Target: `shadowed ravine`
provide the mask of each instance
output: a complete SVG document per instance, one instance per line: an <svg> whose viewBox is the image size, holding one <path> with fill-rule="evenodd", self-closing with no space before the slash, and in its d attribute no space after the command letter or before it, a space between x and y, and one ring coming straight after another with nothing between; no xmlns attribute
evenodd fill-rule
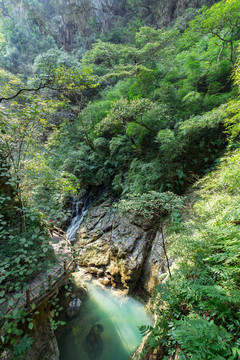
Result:
<svg viewBox="0 0 240 360"><path fill-rule="evenodd" d="M141 342L141 336L138 327L142 325L152 324L151 318L146 312L142 304L128 296L121 295L118 291L106 288L105 290L92 282L86 282L89 294L88 298L83 303L79 317L67 323L59 341L60 355L60 360L90 360L94 359L105 360L127 360Z"/></svg>

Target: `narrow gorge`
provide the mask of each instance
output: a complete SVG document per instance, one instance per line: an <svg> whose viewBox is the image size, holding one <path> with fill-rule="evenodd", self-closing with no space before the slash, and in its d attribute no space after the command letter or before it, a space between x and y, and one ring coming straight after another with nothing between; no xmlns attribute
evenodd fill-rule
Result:
<svg viewBox="0 0 240 360"><path fill-rule="evenodd" d="M79 356L84 360L91 358L108 360L112 360L112 354L116 351L115 360L127 360L140 344L142 339L139 327L153 325L154 320L148 308L149 315L144 311L143 304L126 295L129 294L146 300L150 298L153 288L157 284L159 275L165 273L165 263L160 234L149 224L139 219L139 224L133 224L115 208L116 202L109 200L101 201L101 196L94 201L90 195L79 201L73 201L73 216L67 231L72 242L77 265L77 269L73 276L72 292L68 301L65 305L66 317L66 325L59 332L58 338L60 349L60 359L75 359ZM80 307L75 306L75 310L68 310L72 303L73 299L78 299Z"/></svg>

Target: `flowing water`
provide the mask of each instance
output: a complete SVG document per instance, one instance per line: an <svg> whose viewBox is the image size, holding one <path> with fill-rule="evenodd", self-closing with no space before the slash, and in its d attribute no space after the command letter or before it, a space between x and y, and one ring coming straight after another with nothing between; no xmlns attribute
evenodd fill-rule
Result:
<svg viewBox="0 0 240 360"><path fill-rule="evenodd" d="M59 338L60 360L128 360L130 356L136 349L140 345L142 338L138 327L142 325L152 325L152 319L147 313L141 303L128 296L121 295L118 291L107 288L105 289L98 286L92 282L89 282L84 284L87 286L89 295L82 305L79 317L67 323L60 339Z"/></svg>
<svg viewBox="0 0 240 360"><path fill-rule="evenodd" d="M73 206L72 213L75 214L72 219L70 224L67 230L67 235L71 243L75 240L76 234L86 215L91 204L92 200L91 196L88 196L83 199L79 200L74 199L76 200L73 202Z"/></svg>

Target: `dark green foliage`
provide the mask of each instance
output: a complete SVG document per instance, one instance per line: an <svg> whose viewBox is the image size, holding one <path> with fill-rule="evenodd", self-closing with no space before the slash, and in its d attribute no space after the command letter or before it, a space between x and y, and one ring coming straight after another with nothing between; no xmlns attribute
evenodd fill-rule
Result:
<svg viewBox="0 0 240 360"><path fill-rule="evenodd" d="M160 192L151 191L151 192L140 194L142 195L134 194L129 194L126 199L122 199L117 206L121 211L130 215L133 219L135 218L142 217L151 223L156 222L162 226L163 221L165 217L170 215L174 218L175 215L179 212L183 205L183 200L178 196L173 193L169 192L165 192L159 193Z"/></svg>
<svg viewBox="0 0 240 360"><path fill-rule="evenodd" d="M33 340L26 334L22 339L23 331L20 324L24 324L26 315L23 309L18 309L16 299L13 301L12 294L19 294L20 298L29 285L29 281L42 272L55 261L55 256L52 247L49 242L49 236L46 226L42 223L42 219L35 211L24 206L22 202L21 193L18 186L19 185L10 172L10 166L6 160L1 162L0 183L0 269L1 276L0 283L0 322L1 326L0 351L9 346L14 346L14 354L15 358L20 360L27 349L31 347ZM6 313L6 308L13 309L12 313ZM33 325L30 321L28 329L32 329Z"/></svg>
<svg viewBox="0 0 240 360"><path fill-rule="evenodd" d="M23 206L20 193L15 182L11 177L9 170L5 164L5 168L2 165L1 169L5 169L5 173L1 173L1 190L8 189L9 193L1 191L0 204L1 213L0 214L1 223L0 230L0 246L1 270L2 274L1 278L0 289L4 289L6 292L19 291L29 279L33 277L44 269L48 263L54 260L53 250L49 243L49 236L45 227L41 222L39 215L32 210ZM42 263L41 259L45 259L45 263Z"/></svg>
<svg viewBox="0 0 240 360"><path fill-rule="evenodd" d="M21 338L17 345L15 345L13 353L16 358L16 359L20 359L20 356L25 354L26 351L30 348L33 343L33 339L28 336L29 335L24 335L22 339Z"/></svg>

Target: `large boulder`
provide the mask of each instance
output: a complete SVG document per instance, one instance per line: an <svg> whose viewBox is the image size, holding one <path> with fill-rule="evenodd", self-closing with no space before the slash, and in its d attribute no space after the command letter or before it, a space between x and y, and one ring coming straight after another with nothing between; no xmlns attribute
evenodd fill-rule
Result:
<svg viewBox="0 0 240 360"><path fill-rule="evenodd" d="M76 318L80 313L81 303L82 303L80 299L79 298L75 298L70 302L68 307L66 311L68 319L70 320Z"/></svg>
<svg viewBox="0 0 240 360"><path fill-rule="evenodd" d="M94 359L98 359L101 355L103 350L103 342L100 335L103 331L104 329L102 325L101 324L98 324L94 325L86 337L85 341L86 345L87 352L90 358L96 360Z"/></svg>
<svg viewBox="0 0 240 360"><path fill-rule="evenodd" d="M92 274L98 277L104 278L104 282L120 288L125 288L133 291L141 280L142 283L144 269L149 272L145 262L149 257L151 252L153 243L156 238L156 229L152 225L139 221L136 223L131 222L129 218L125 217L113 209L110 202L106 202L100 205L92 207L89 212L77 234L76 242L74 246L78 255L78 263L80 267L84 267Z"/></svg>

